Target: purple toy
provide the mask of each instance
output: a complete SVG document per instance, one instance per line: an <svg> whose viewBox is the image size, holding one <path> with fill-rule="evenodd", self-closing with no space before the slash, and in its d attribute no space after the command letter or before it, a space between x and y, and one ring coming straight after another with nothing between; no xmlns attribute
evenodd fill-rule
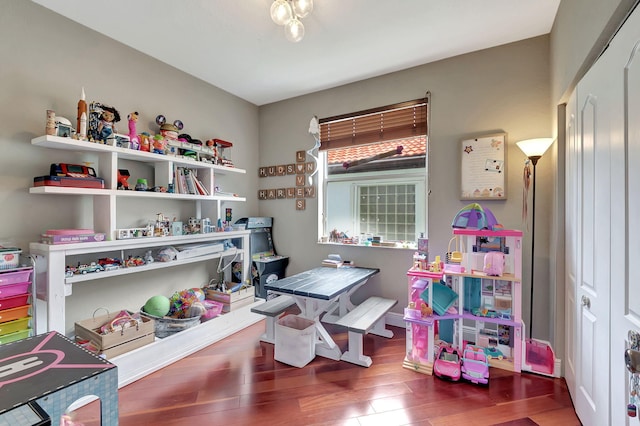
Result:
<svg viewBox="0 0 640 426"><path fill-rule="evenodd" d="M456 215L452 223L453 228L485 229L492 230L501 229L502 227L489 209L483 207L477 203L471 203L461 209Z"/></svg>

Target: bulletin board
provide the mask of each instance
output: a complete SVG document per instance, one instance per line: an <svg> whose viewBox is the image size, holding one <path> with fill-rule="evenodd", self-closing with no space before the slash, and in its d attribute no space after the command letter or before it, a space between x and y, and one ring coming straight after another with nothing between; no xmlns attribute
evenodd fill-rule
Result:
<svg viewBox="0 0 640 426"><path fill-rule="evenodd" d="M461 143L461 200L489 200L506 199L506 145L507 141L506 132L462 140Z"/></svg>

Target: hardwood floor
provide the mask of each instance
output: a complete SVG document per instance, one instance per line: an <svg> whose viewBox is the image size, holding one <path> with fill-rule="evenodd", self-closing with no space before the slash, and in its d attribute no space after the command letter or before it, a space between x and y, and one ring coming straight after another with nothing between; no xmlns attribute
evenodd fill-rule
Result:
<svg viewBox="0 0 640 426"><path fill-rule="evenodd" d="M449 382L402 368L405 350L405 332L404 328L390 327L395 333L393 340L371 335L365 337L364 353L372 357L374 363L368 368L318 357L302 369L274 361L274 346L258 341L265 324L260 322L119 390L119 425L352 425L357 426L382 425L386 426L405 425L581 425L576 415L564 380L527 373L518 374L492 368L489 386L480 386L462 382ZM78 409L73 415L76 421L88 426L97 424L99 406L97 401ZM347 334L334 327L327 326L343 351L347 345Z"/></svg>

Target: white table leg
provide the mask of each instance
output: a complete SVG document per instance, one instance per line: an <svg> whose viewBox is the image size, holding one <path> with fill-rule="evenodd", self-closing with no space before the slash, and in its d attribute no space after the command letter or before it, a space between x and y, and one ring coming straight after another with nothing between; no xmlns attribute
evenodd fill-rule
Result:
<svg viewBox="0 0 640 426"><path fill-rule="evenodd" d="M320 321L320 316L334 301L321 301L317 299L300 297L294 296L296 303L300 309L302 317L313 320L316 325L317 340L315 347L316 355L322 356L334 360L340 360L342 353L340 349Z"/></svg>
<svg viewBox="0 0 640 426"><path fill-rule="evenodd" d="M340 295L336 301L331 304L327 310L327 313L322 317L322 321L331 324L335 324L338 320L349 312L354 309L355 305L351 302L351 296L363 285L368 281L364 279L364 281L350 289L349 291ZM336 310L338 311L336 314Z"/></svg>

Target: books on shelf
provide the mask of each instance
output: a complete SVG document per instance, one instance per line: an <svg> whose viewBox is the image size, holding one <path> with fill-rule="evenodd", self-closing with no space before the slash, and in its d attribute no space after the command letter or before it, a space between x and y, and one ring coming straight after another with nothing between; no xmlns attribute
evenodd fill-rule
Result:
<svg viewBox="0 0 640 426"><path fill-rule="evenodd" d="M174 171L174 192L181 194L204 195L209 195L209 192L204 185L198 178L195 170L184 167L176 167Z"/></svg>
<svg viewBox="0 0 640 426"><path fill-rule="evenodd" d="M336 267L336 268L341 266L343 262L341 256L338 254L329 254L327 258L322 261L322 266L332 267Z"/></svg>
<svg viewBox="0 0 640 426"><path fill-rule="evenodd" d="M98 242L105 241L106 237L105 233L97 233L90 229L50 229L41 235L41 242L47 244L53 245L62 244L68 244L88 242Z"/></svg>

